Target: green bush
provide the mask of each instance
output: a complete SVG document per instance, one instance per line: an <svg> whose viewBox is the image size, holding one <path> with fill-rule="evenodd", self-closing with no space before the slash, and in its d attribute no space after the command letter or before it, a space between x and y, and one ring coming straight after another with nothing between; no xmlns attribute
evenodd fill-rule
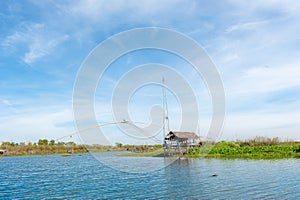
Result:
<svg viewBox="0 0 300 200"><path fill-rule="evenodd" d="M235 156L239 157L240 156L252 157L285 156L299 156L300 150L300 143L274 143L270 144L270 143L265 144L261 143L257 144L253 143L237 142L230 142L222 141L218 143L208 152L202 147L197 147L189 150L189 155L194 157L203 154L207 153L212 156L216 155L221 156Z"/></svg>

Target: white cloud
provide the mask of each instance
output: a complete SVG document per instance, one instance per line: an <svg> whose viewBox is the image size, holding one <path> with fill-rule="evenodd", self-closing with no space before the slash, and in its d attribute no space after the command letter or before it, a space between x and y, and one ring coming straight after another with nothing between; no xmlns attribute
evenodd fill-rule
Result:
<svg viewBox="0 0 300 200"><path fill-rule="evenodd" d="M12 104L9 100L5 99L1 99L1 101L4 105L11 106L12 106Z"/></svg>
<svg viewBox="0 0 300 200"><path fill-rule="evenodd" d="M123 17L134 17L138 20L139 17L144 16L142 17L150 16L157 13L162 13L168 11L176 11L183 7L192 9L194 5L193 1L188 4L181 0L173 0L157 1L159 0L153 1L147 0L140 2L132 0L122 1L112 1L108 3L104 1L94 0L81 0L66 6L61 7L70 13L74 15L81 15L93 20L101 20L101 19L119 15L125 12L129 15Z"/></svg>
<svg viewBox="0 0 300 200"><path fill-rule="evenodd" d="M76 32L94 32L98 28L86 28L92 26L100 28L102 33L107 37L117 29L122 31L127 29L140 27L143 26L153 26L174 27L173 22L184 25L184 19L191 20L192 16L191 13L197 10L196 7L196 1L190 1L188 2L180 0L165 0L161 1L157 0L144 0L143 2L132 0L119 0L107 2L100 0L81 0L69 3L59 3L57 6L65 15L68 20L82 24L81 28L73 31ZM79 33L76 33L77 36L86 37Z"/></svg>
<svg viewBox="0 0 300 200"><path fill-rule="evenodd" d="M279 0L274 0L254 1L248 1L250 2L235 0L229 0L229 2L230 2L238 8L240 9L240 14L245 14L244 11L250 12L254 12L270 10L275 10L284 12L285 14L294 15L298 15L299 17L300 1L290 0L283 1Z"/></svg>
<svg viewBox="0 0 300 200"><path fill-rule="evenodd" d="M300 87L300 65L296 64L291 65L276 67L268 67L268 66L252 68L253 69L246 70L244 74L233 81L229 93L237 93L251 95L259 95L262 93L268 93L276 91L281 91L286 89L290 89L294 87Z"/></svg>
<svg viewBox="0 0 300 200"><path fill-rule="evenodd" d="M257 28L265 25L268 21L267 20L263 20L261 21L257 21L251 22L241 23L234 25L231 26L226 29L226 33L230 33L236 31L253 31L253 29L257 29Z"/></svg>
<svg viewBox="0 0 300 200"><path fill-rule="evenodd" d="M42 57L50 54L55 48L58 45L69 38L67 37L69 36L65 35L63 36L58 38L47 40L45 38L41 38L41 37L34 40L29 46L29 52L26 53L23 58L23 61L28 64L32 64L33 63L38 59Z"/></svg>
<svg viewBox="0 0 300 200"><path fill-rule="evenodd" d="M258 114L252 113L245 113L232 114L226 118L226 124L224 128L224 133L222 137L224 139L247 139L252 138L256 136L277 137L277 136L282 139L292 139L299 140L300 136L298 131L300 127L299 119L300 115L298 111L289 110L283 113L272 113L266 114L256 113Z"/></svg>
<svg viewBox="0 0 300 200"><path fill-rule="evenodd" d="M25 44L25 49L23 53L22 59L25 63L30 65L39 59L53 52L56 47L68 39L68 35L60 35L54 34L48 30L47 31L46 25L38 23L29 23L31 24L24 23L26 24L21 24L19 29L18 29L12 34L6 37L1 45L12 49L19 50L20 46Z"/></svg>
<svg viewBox="0 0 300 200"><path fill-rule="evenodd" d="M14 141L18 142L23 141L36 141L41 138L56 139L67 135L75 131L73 125L63 126L59 125L72 121L73 121L73 116L71 110L61 110L63 111L51 112L40 112L27 114L11 115L7 117L0 117L0 123L6 125L0 127L1 137L1 141Z"/></svg>

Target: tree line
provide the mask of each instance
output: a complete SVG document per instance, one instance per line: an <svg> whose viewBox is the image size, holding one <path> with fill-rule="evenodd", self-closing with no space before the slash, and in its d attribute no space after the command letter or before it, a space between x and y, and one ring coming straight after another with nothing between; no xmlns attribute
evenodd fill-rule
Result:
<svg viewBox="0 0 300 200"><path fill-rule="evenodd" d="M19 143L15 142L2 142L0 149L2 149L8 152L8 155L39 154L47 154L64 153L72 151L72 152L76 153L80 153L87 152L86 146L84 145L80 145L73 142L56 142L55 140L39 139L38 142L33 142L35 143L29 142L28 143L22 142Z"/></svg>
<svg viewBox="0 0 300 200"><path fill-rule="evenodd" d="M117 143L113 146L108 146L96 144L92 145L77 144L71 141L69 142L63 142L52 140L40 139L36 142L18 142L20 143L14 142L4 142L0 145L0 149L6 151L8 155L35 155L52 154L75 153L97 152L116 151L121 151L142 152L146 152L156 150L163 147L159 144L151 145L130 145L128 144L124 145L121 143Z"/></svg>

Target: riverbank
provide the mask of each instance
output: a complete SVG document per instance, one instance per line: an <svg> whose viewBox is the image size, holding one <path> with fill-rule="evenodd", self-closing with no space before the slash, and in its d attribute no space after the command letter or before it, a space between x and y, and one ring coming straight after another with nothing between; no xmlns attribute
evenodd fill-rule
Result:
<svg viewBox="0 0 300 200"><path fill-rule="evenodd" d="M234 158L251 159L296 158L300 158L300 142L229 142L224 141L217 143L201 143L198 145L190 148L188 153L181 156L192 158ZM68 155L85 154L91 152L130 152L125 154L121 154L118 156L147 157L164 157L164 151L161 145L123 145L119 143L115 146L107 146L95 145L91 146L83 145L78 145L74 143L56 143L52 141L49 142L41 139L38 143L31 144L31 143L26 144L22 143L18 144L16 143L3 143L0 147L1 149L5 149L7 156L22 156L45 155Z"/></svg>
<svg viewBox="0 0 300 200"><path fill-rule="evenodd" d="M267 143L261 143L255 142L257 143L241 142L227 142L223 141L215 144L208 143L197 146L190 148L188 153L183 155L183 157L196 158L230 158L253 159L269 159L292 158L300 158L300 142L289 142ZM150 156L155 157L164 155L163 149L154 151L135 153L124 154L121 156Z"/></svg>
<svg viewBox="0 0 300 200"><path fill-rule="evenodd" d="M83 145L78 145L72 142L64 143L60 142L56 143L53 141L48 142L47 140L39 140L38 143L28 143L26 144L22 142L21 143L7 142L3 142L0 147L1 150L2 148L2 155L5 156L23 156L40 155L71 154L80 154L87 153L87 148Z"/></svg>
<svg viewBox="0 0 300 200"><path fill-rule="evenodd" d="M221 157L236 158L254 158L252 159L261 158L293 158L300 157L300 142L289 142L267 143L261 143L255 142L257 143L245 142L227 142L223 141L218 143L213 146L207 145L202 146L193 148L191 148L187 156L190 157L201 157L202 154L205 157L212 157L217 158Z"/></svg>
<svg viewBox="0 0 300 200"><path fill-rule="evenodd" d="M93 145L89 145L77 144L73 142L57 142L53 140L40 139L38 142L34 143L28 142L30 143L19 142L21 143L7 142L3 142L0 146L0 156L22 156L45 155L64 155L83 154L91 152L141 152L145 153L155 151L162 148L162 145L124 145L117 142L115 146ZM152 152L146 156L153 156Z"/></svg>
<svg viewBox="0 0 300 200"><path fill-rule="evenodd" d="M131 152L124 154L119 154L116 156L132 157L164 157L164 152L163 148L159 148L161 149L152 150L144 152Z"/></svg>

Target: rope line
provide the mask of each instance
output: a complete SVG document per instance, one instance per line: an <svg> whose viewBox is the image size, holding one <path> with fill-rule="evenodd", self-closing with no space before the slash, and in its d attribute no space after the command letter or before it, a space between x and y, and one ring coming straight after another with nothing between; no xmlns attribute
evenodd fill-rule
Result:
<svg viewBox="0 0 300 200"><path fill-rule="evenodd" d="M65 138L69 138L75 135L80 135L81 132L83 132L91 130L98 127L102 127L112 125L122 124L126 124L130 125L139 130L145 133L147 133L144 130L136 125L134 124L145 124L147 123L139 122L132 122L124 120L125 121L117 122L110 122L102 124L99 124L95 126L86 128L85 129L79 130L70 134L64 136L57 139L55 140L58 141L59 141ZM161 142L163 141L154 136L149 137L149 138L156 142L162 143ZM153 125L156 126L161 127L158 125ZM151 134L147 134L145 135L149 135Z"/></svg>

